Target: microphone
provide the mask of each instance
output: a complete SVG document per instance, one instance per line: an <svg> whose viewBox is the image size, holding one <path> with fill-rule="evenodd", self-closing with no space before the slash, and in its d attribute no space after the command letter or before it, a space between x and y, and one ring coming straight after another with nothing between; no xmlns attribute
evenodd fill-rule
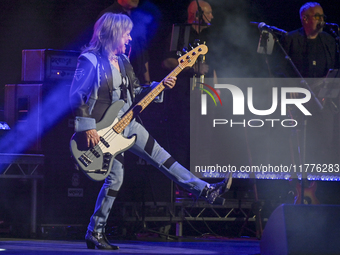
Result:
<svg viewBox="0 0 340 255"><path fill-rule="evenodd" d="M249 23L258 25L258 29L261 31L264 30L275 33L280 35L284 35L287 34L287 31L280 29L274 26L269 26L267 25L263 22L257 23L259 22L251 22Z"/></svg>
<svg viewBox="0 0 340 255"><path fill-rule="evenodd" d="M321 28L322 27L339 27L338 24L334 23L327 23L323 21L320 23Z"/></svg>
<svg viewBox="0 0 340 255"><path fill-rule="evenodd" d="M320 29L327 28L332 31L332 30L339 31L339 27L338 24L334 23L327 23L323 21L317 24L317 28Z"/></svg>
<svg viewBox="0 0 340 255"><path fill-rule="evenodd" d="M287 34L287 31L280 29L274 26L269 26L267 25L263 22L262 22L258 24L258 27L260 31L265 30L270 31L268 32L273 32L280 35L284 35Z"/></svg>

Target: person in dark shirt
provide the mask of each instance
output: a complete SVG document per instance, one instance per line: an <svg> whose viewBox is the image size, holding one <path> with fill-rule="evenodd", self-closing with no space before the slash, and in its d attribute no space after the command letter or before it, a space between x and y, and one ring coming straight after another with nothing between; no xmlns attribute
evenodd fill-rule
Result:
<svg viewBox="0 0 340 255"><path fill-rule="evenodd" d="M326 77L329 70L337 68L338 62L338 57L335 39L329 34L323 31L325 24L325 15L323 9L318 2L309 2L300 7L300 16L302 28L289 33L281 39L283 47L295 65L299 72L296 72L287 60L283 69L286 77L300 77L300 74L304 78L319 78L317 79L307 79L309 86L323 106L322 111L312 98L305 106L311 112L312 116L301 116L301 112L292 110L292 113L301 117L299 127L302 131L304 129L302 122L307 119L306 133L305 140L301 140L301 145L306 144L304 163L310 164L311 163L325 164L338 162L339 150L338 151L339 141L339 137L336 125L336 120L339 112L337 100L321 96L320 91L326 87L321 78ZM298 96L293 94L292 96Z"/></svg>
<svg viewBox="0 0 340 255"><path fill-rule="evenodd" d="M291 32L282 38L282 45L303 77L308 78L325 77L329 69L335 68L336 62L336 46L334 38L329 34L323 31L324 21L325 16L322 8L318 3L310 2L302 6L300 10L300 17L302 25L302 28ZM294 70L287 66L286 75L289 77L298 77Z"/></svg>
<svg viewBox="0 0 340 255"><path fill-rule="evenodd" d="M209 36L208 28L213 18L212 8L208 2L202 0L198 0L199 6L197 6L197 1L192 1L189 5L187 9L188 13L187 25L190 25L189 44L194 48L196 43L203 44L207 44ZM168 70L174 69L178 64L176 53L176 51L172 51L167 53L165 58L163 62L163 67ZM204 63L196 64L194 68L195 73L199 75L206 75L210 69L208 65L205 61ZM183 48L189 46L184 44L184 38L180 38L178 44L178 50L182 50ZM198 15L199 7L200 7L202 11L201 15L202 19L200 19L200 15Z"/></svg>

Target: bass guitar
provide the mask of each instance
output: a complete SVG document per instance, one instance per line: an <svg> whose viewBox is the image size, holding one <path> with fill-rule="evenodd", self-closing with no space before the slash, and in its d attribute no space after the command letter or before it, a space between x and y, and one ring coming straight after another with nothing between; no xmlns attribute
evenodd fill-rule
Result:
<svg viewBox="0 0 340 255"><path fill-rule="evenodd" d="M102 181L109 175L114 158L119 154L127 150L134 145L136 139L136 135L129 137L124 137L122 133L132 120L150 104L165 88L164 79L171 76L173 77L178 75L184 68L193 66L199 55L208 53L208 49L206 45L200 45L178 59L179 65L171 72L141 100L128 111L119 119L117 116L120 109L124 106L125 102L121 100L115 102L109 107L101 121L96 124L96 129L100 137L100 142L95 146L90 148L82 146L82 144L76 132L72 137L70 143L70 148L72 156L81 170L91 179L95 181Z"/></svg>
<svg viewBox="0 0 340 255"><path fill-rule="evenodd" d="M316 204L320 204L320 203L315 193L316 193L317 185L316 181L308 182L306 180L304 184L307 186L304 189L303 204L311 204L315 205ZM302 186L300 182L297 182L296 189L297 194L296 195L294 199L294 204L301 204L302 196Z"/></svg>

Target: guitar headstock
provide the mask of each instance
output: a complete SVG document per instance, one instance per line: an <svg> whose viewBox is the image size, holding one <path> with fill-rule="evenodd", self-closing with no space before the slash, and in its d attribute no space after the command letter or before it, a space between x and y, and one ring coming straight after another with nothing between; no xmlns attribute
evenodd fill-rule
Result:
<svg viewBox="0 0 340 255"><path fill-rule="evenodd" d="M182 69L193 66L199 55L203 55L207 53L208 51L208 47L205 45L203 44L198 46L189 52L182 56L178 59L179 65Z"/></svg>

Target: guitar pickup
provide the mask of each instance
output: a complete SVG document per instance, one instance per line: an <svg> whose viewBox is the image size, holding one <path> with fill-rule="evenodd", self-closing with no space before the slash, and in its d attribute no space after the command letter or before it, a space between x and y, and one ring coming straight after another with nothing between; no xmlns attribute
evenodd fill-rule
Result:
<svg viewBox="0 0 340 255"><path fill-rule="evenodd" d="M85 166L88 167L92 162L92 160L87 156L83 154L83 155L78 158L81 163Z"/></svg>
<svg viewBox="0 0 340 255"><path fill-rule="evenodd" d="M92 152L95 157L99 158L100 157L100 153L98 152L93 148L91 148L90 151Z"/></svg>
<svg viewBox="0 0 340 255"><path fill-rule="evenodd" d="M109 143L107 142L106 141L103 137L100 137L100 140L104 145L105 146L108 148L110 147Z"/></svg>

